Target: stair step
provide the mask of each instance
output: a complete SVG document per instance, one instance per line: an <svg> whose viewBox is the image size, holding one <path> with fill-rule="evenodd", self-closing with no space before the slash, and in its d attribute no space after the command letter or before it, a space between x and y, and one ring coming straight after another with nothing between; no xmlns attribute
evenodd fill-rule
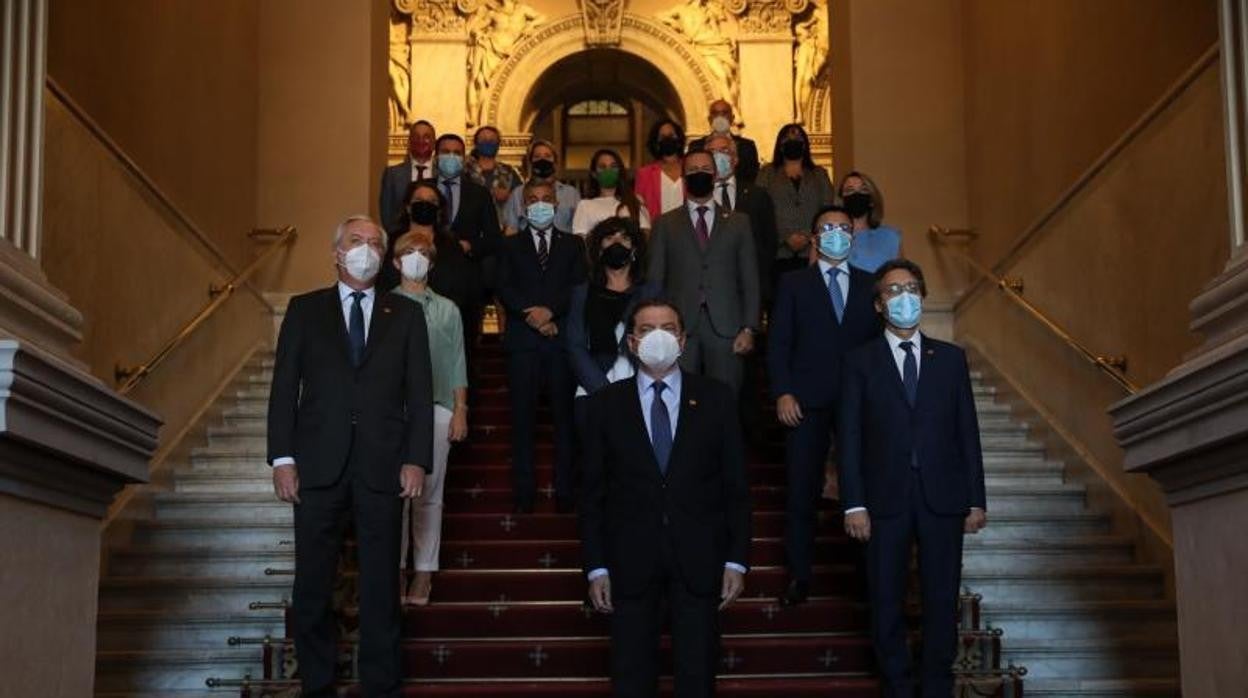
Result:
<svg viewBox="0 0 1248 698"><path fill-rule="evenodd" d="M1078 601L1162 600L1165 593L1162 571L1158 566L1133 564L1122 565L1104 564L1089 565L1084 564L1050 565L1040 575L1030 571L1005 571L994 569L983 569L976 566L972 556L964 556L963 585L973 592L981 595L987 604L1047 604ZM1006 641L1011 645L1014 638L1012 634Z"/></svg>
<svg viewBox="0 0 1248 698"><path fill-rule="evenodd" d="M204 690L206 678L222 674L240 677L247 673L256 678L263 676L263 665L258 647L236 648L145 650L108 650L96 652L96 692L151 691Z"/></svg>
<svg viewBox="0 0 1248 698"><path fill-rule="evenodd" d="M984 599L981 606L981 617L986 624L1003 629L1009 638L1061 642L1069 638L1084 638L1111 641L1119 635L1156 635L1160 637L1172 637L1176 635L1174 602L1166 600L1132 600L1076 601L1066 600L1041 604Z"/></svg>
<svg viewBox="0 0 1248 698"><path fill-rule="evenodd" d="M1025 681L1025 695L1029 698L1037 696L1051 698L1181 698L1181 686L1179 680L1171 678L1082 679L1078 678L1033 678L1029 675Z"/></svg>
<svg viewBox="0 0 1248 698"><path fill-rule="evenodd" d="M160 609L153 611L134 610L102 611L98 615L97 647L101 650L144 650L150 648L223 648L231 637L284 637L287 633L285 615L282 610L261 610L238 613L203 612L187 612L179 610Z"/></svg>
<svg viewBox="0 0 1248 698"><path fill-rule="evenodd" d="M1120 536L1092 536L1065 538L1039 537L1012 539L992 539L972 535L964 537L963 568L979 571L1001 570L1014 573L1027 572L1047 574L1052 567L1102 564L1126 564L1133 561L1134 545L1130 539Z"/></svg>
<svg viewBox="0 0 1248 698"><path fill-rule="evenodd" d="M1003 645L1003 658L1008 662L1027 667L1028 680L1077 676L1085 679L1102 678L1114 679L1126 677L1143 678L1166 678L1179 675L1179 650L1177 638L1149 636L1121 636L1114 638L1067 638L1059 642L1011 638Z"/></svg>

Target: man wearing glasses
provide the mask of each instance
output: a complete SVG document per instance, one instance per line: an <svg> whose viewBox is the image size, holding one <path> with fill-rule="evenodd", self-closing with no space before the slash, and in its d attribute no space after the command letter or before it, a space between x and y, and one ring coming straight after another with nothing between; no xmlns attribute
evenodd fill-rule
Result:
<svg viewBox="0 0 1248 698"><path fill-rule="evenodd" d="M951 696L953 686L952 665L956 651L956 606L959 589L963 533L976 533L986 525L986 496L977 418L966 355L960 347L922 335L919 326L926 289L921 269L911 261L899 259L885 263L877 272L874 305L886 324L883 336L846 355L838 423L839 484L847 534L866 545L873 641L883 680L883 696L913 696L916 683L924 697ZM917 678L913 670L903 609L912 545L917 541L921 582L922 618L922 655Z"/></svg>

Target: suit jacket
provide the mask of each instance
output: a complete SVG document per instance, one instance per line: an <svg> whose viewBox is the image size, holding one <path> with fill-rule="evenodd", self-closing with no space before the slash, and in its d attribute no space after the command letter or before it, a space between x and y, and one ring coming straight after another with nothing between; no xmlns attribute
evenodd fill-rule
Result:
<svg viewBox="0 0 1248 698"><path fill-rule="evenodd" d="M564 331L573 288L585 280L585 246L579 237L553 228L549 250L549 260L545 272L540 268L535 245L527 226L517 234L503 239L499 261L499 296L506 310L506 332L504 338L504 350L521 351L562 346L563 339L559 336L552 338L545 337L525 322L524 309L543 305L551 310L561 336Z"/></svg>
<svg viewBox="0 0 1248 698"><path fill-rule="evenodd" d="M616 352L611 354L592 354L590 350L586 308L589 289L589 283L583 283L573 289L566 325L562 331L569 356L570 365L579 385L591 394L608 385L606 374L621 353L627 353L627 337L621 340ZM632 286L630 290L631 297L623 312L626 319L638 302L659 297L660 290L657 284L650 282Z"/></svg>
<svg viewBox="0 0 1248 698"><path fill-rule="evenodd" d="M771 298L775 281L770 276L778 240L773 202L767 191L751 183L746 183L738 175L737 198L734 202L734 210L746 215L749 219L754 238L755 253L759 271L760 296L768 306Z"/></svg>
<svg viewBox="0 0 1248 698"><path fill-rule="evenodd" d="M742 438L734 392L723 383L695 374L683 373L680 411L666 475L661 474L643 418L636 379L613 383L589 398L580 523L585 571L608 568L615 591L628 595L640 593L654 577L660 560L657 542L662 535L671 537L683 580L696 594L718 593L726 561L748 565L751 530L751 509Z"/></svg>
<svg viewBox="0 0 1248 698"><path fill-rule="evenodd" d="M760 159L755 141L737 134L732 134L737 148L738 162L735 174L739 180L749 184L754 182L760 170ZM705 136L691 141L689 150L704 150L707 137Z"/></svg>
<svg viewBox="0 0 1248 698"><path fill-rule="evenodd" d="M431 365L426 324L421 306L401 296L376 293L365 351L359 368L352 365L347 331L337 285L291 298L279 335L268 412L268 460L291 455L297 463L301 486L314 488L333 485L347 468L360 475L370 490L398 493L400 465L413 464L431 470L433 450L433 414Z"/></svg>
<svg viewBox="0 0 1248 698"><path fill-rule="evenodd" d="M481 260L496 253L502 238L497 211L493 197L489 190L474 182L465 175L460 177L459 192L460 199L458 209L450 227L457 240L470 242L472 248L469 254L470 259Z"/></svg>
<svg viewBox="0 0 1248 698"><path fill-rule="evenodd" d="M850 266L849 290L842 320L838 322L825 277L817 264L782 275L778 286L775 304L769 319L767 362L772 400L786 394L793 394L803 408L836 408L839 397L842 362L847 352L882 334L881 319L874 307L874 276Z"/></svg>
<svg viewBox="0 0 1248 698"><path fill-rule="evenodd" d="M697 325L700 306L704 298L716 335L731 339L744 327L758 328L761 303L757 256L749 219L746 215L717 208L714 216L707 216L712 223L709 243L704 251L698 243L688 208L683 205L659 217L653 229L649 249L650 262L647 278L660 284L682 313L686 324L691 328Z"/></svg>
<svg viewBox="0 0 1248 698"><path fill-rule="evenodd" d="M846 355L837 437L841 505L846 509L865 505L873 517L893 516L903 512L907 501L904 488L913 461L917 463L926 502L933 512L943 515L965 515L970 507L986 508L985 482L976 411L966 356L961 348L923 335L916 405L912 408L906 398L901 376L886 338L881 336Z"/></svg>
<svg viewBox="0 0 1248 698"><path fill-rule="evenodd" d="M406 192L412 181L412 162L409 156L400 163L388 167L383 170L379 199L379 215L383 229L392 236L404 232L400 227L400 219L406 206L404 199ZM436 164L432 159L425 177L433 178L436 174Z"/></svg>

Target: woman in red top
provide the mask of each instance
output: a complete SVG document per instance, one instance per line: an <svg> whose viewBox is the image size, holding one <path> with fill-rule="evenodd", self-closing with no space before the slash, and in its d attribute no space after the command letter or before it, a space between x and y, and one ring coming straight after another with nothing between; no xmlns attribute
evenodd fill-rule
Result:
<svg viewBox="0 0 1248 698"><path fill-rule="evenodd" d="M651 221L656 221L660 215L681 205L684 199L682 158L685 144L685 133L681 125L671 119L661 119L652 126L647 143L648 150L655 159L650 163L638 169L635 176L635 192L638 198L646 207Z"/></svg>

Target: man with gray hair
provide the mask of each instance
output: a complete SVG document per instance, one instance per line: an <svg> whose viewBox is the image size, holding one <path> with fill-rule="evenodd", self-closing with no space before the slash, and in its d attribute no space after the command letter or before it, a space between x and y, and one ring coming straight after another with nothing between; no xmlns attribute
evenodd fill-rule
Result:
<svg viewBox="0 0 1248 698"><path fill-rule="evenodd" d="M351 521L358 542L360 639L358 670L364 696L399 696L401 676L400 657L399 561L402 500L421 496L425 474L432 467L433 437L432 376L426 325L420 305L396 294L377 294L374 284L387 243L385 232L367 216L351 216L336 228L331 248L338 281L332 286L291 298L280 330L268 412L268 456L277 498L293 504L296 562L293 595L293 631L304 696L336 696L337 625L331 604L343 533Z"/></svg>

